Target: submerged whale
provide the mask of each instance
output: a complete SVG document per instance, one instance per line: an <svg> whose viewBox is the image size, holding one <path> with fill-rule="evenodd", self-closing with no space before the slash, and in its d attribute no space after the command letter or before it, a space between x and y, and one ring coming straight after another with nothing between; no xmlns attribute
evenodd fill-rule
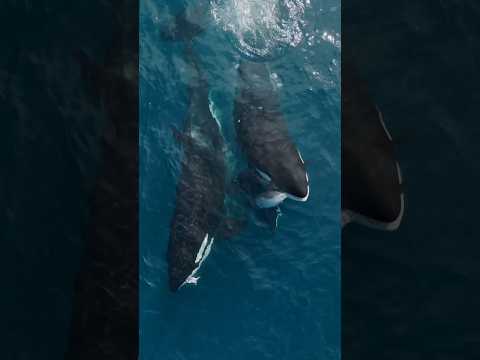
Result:
<svg viewBox="0 0 480 360"><path fill-rule="evenodd" d="M189 41L198 35L204 32L210 21L209 12L207 11L209 4L204 0L198 0L185 6L179 11L175 11L173 5L167 2L166 6L173 15L171 15L171 21L168 21L165 26L159 26L159 35L162 40L171 41Z"/></svg>
<svg viewBox="0 0 480 360"><path fill-rule="evenodd" d="M175 135L183 147L183 158L176 193L176 203L171 226L167 258L170 290L174 291L186 284L196 284L198 279L198 270L211 251L215 237L221 229L224 215L226 164L224 152L224 142L219 123L215 120L210 111L208 95L208 85L189 46L187 52L193 66L195 77L190 88L190 103L184 127L183 132L174 131Z"/></svg>
<svg viewBox="0 0 480 360"><path fill-rule="evenodd" d="M342 168L341 174L342 188L342 227L353 221L373 228L384 230L395 230L400 226L404 211L404 195L402 187L402 176L399 164L396 159L392 138L385 125L381 112L373 102L364 83L349 62L342 61Z"/></svg>
<svg viewBox="0 0 480 360"><path fill-rule="evenodd" d="M288 131L286 123L280 111L279 100L274 87L266 64L242 60L238 68L239 77L234 104L234 120L237 138L241 148L246 155L250 169L254 175L253 183L264 185L261 190L257 190L256 199L256 205L261 208L272 208L277 206L287 198L299 201L307 201L310 192L308 175L301 155Z"/></svg>

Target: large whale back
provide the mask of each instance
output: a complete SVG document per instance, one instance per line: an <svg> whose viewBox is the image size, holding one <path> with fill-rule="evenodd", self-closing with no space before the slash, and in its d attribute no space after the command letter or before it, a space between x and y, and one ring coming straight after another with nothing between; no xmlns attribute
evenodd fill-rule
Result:
<svg viewBox="0 0 480 360"><path fill-rule="evenodd" d="M199 69L198 61L189 46L186 57L191 65L194 74L190 88L190 103L183 132L177 134L183 149L183 154L181 170L177 185L175 210L172 218L168 251L168 265L170 290L175 291L185 283L195 283L198 278L196 275L200 266L209 253L222 219L224 205L226 168L223 147L223 139L220 127L210 112L208 101L208 84Z"/></svg>
<svg viewBox="0 0 480 360"><path fill-rule="evenodd" d="M190 149L185 151L180 177L177 186L177 193L174 215L171 223L170 238L168 252L170 290L175 291L186 282L194 282L196 273L204 259L208 256L216 233L220 225L223 212L225 188L224 181L225 168L219 159L203 149L198 149L194 146L189 145Z"/></svg>
<svg viewBox="0 0 480 360"><path fill-rule="evenodd" d="M287 125L280 111L279 99L272 81L268 67L265 63L250 62L245 60L240 63L238 70L239 75L234 108L234 120L238 141L246 155L250 165L259 170L263 177L271 180L272 190L278 193L285 193L297 199L307 199L309 191L308 177L303 160L294 142L289 134Z"/></svg>

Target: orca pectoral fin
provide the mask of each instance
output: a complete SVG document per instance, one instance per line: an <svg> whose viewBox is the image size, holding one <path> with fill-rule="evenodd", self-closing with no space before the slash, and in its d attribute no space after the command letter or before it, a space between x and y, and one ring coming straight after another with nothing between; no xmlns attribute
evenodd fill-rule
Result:
<svg viewBox="0 0 480 360"><path fill-rule="evenodd" d="M223 239L227 239L232 238L236 236L242 232L246 227L248 223L246 219L234 218L225 218L222 223L218 231L218 237Z"/></svg>
<svg viewBox="0 0 480 360"><path fill-rule="evenodd" d="M273 208L269 208L257 209L256 212L257 218L263 226L267 227L267 228L273 232L277 231L278 225L278 220L279 218L282 214L280 209L278 206Z"/></svg>

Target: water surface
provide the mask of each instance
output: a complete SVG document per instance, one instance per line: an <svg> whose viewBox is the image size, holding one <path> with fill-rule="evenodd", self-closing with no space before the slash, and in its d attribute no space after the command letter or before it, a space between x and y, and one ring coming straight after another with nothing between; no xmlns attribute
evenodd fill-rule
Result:
<svg viewBox="0 0 480 360"><path fill-rule="evenodd" d="M283 204L277 232L273 234L253 222L240 234L232 239L216 242L209 257L202 266L198 286L182 288L176 295L168 291L166 254L182 149L174 142L170 126L182 127L187 109L188 68L184 58L185 44L161 41L159 33L169 16L180 8L159 0L145 0L141 2L140 23L140 335L141 359L340 359L340 107L340 3L336 1L209 1L206 7L210 20L207 30L195 39L193 45L208 79L212 113L220 121L229 150L228 164L234 173L245 165L236 143L232 117L236 68L241 58L269 62L271 77L281 101L281 109L288 123L289 130L305 160L311 184L310 198L305 204L288 201Z"/></svg>

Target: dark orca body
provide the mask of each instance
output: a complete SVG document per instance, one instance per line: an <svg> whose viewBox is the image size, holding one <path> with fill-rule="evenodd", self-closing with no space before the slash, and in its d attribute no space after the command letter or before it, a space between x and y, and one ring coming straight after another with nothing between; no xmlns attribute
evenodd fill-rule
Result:
<svg viewBox="0 0 480 360"><path fill-rule="evenodd" d="M349 63L343 61L342 68L342 210L342 226L352 222L356 222L371 227L384 230L394 230L398 228L402 220L404 209L404 196L402 188L402 178L399 165L395 158L394 146L391 137L386 128L381 113L370 98L366 87Z"/></svg>
<svg viewBox="0 0 480 360"><path fill-rule="evenodd" d="M279 100L275 92L266 64L246 61L241 61L239 68L239 81L234 106L234 121L238 141L247 158L249 165L264 182L265 190L257 198L257 206L264 208L275 207L285 199L289 198L299 201L307 201L309 194L309 184L304 162L297 148L289 135L286 123L280 112Z"/></svg>
<svg viewBox="0 0 480 360"><path fill-rule="evenodd" d="M195 283L199 278L195 276L202 263L209 254L216 234L220 231L224 209L226 167L224 151L224 142L220 127L210 112L208 94L208 86L205 80L199 77L191 88L190 105L183 133L176 135L180 138L183 149L183 157L181 171L177 186L175 211L171 224L170 238L168 249L168 267L170 290L175 291L186 283Z"/></svg>

